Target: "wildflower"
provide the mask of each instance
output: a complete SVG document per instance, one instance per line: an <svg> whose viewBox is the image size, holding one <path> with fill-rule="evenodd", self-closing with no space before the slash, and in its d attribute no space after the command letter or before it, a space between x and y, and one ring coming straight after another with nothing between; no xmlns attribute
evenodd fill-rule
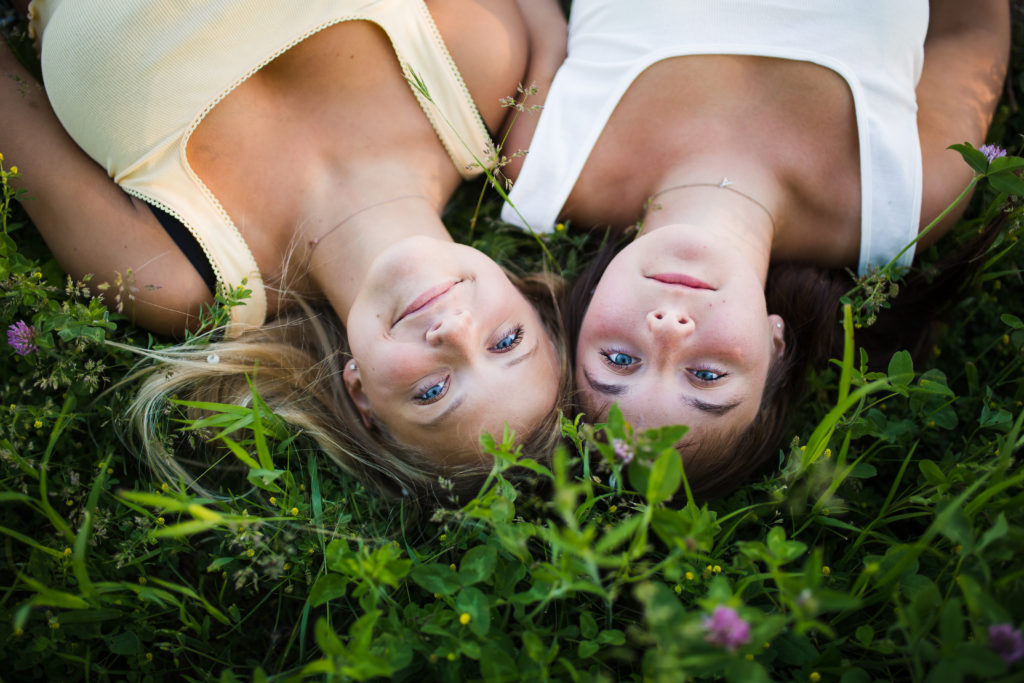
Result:
<svg viewBox="0 0 1024 683"><path fill-rule="evenodd" d="M682 593L682 585L677 583L673 588L674 592L678 594Z"/></svg>
<svg viewBox="0 0 1024 683"><path fill-rule="evenodd" d="M453 571L455 571L457 568L455 564L453 563L449 565L449 568Z"/></svg>
<svg viewBox="0 0 1024 683"><path fill-rule="evenodd" d="M471 617L469 613L464 612L460 615L459 620L460 624L465 625L471 621Z"/></svg>
<svg viewBox="0 0 1024 683"><path fill-rule="evenodd" d="M1024 638L1019 630L1013 628L1010 623L990 625L988 631L988 647L998 654L1008 665L1024 657Z"/></svg>
<svg viewBox="0 0 1024 683"><path fill-rule="evenodd" d="M984 145L979 149L984 155L990 164L995 158L1005 157L1007 153L1006 150L996 145Z"/></svg>
<svg viewBox="0 0 1024 683"><path fill-rule="evenodd" d="M150 652L145 653L145 658L147 662L152 662L153 658L153 654Z"/></svg>
<svg viewBox="0 0 1024 683"><path fill-rule="evenodd" d="M444 541L447 540L447 535L443 533L440 536L440 541Z"/></svg>
<svg viewBox="0 0 1024 683"><path fill-rule="evenodd" d="M819 672L815 671L809 675L809 680L813 683L817 683L821 680L821 676Z"/></svg>
<svg viewBox="0 0 1024 683"><path fill-rule="evenodd" d="M253 558L255 554L255 550L250 548L246 552L247 557Z"/></svg>
<svg viewBox="0 0 1024 683"><path fill-rule="evenodd" d="M42 421L38 420L36 420L32 426L36 429L41 429L43 425Z"/></svg>
<svg viewBox="0 0 1024 683"><path fill-rule="evenodd" d="M294 508L291 508L290 512L292 516L298 516L299 514L299 509L296 507L292 507Z"/></svg>
<svg viewBox="0 0 1024 683"><path fill-rule="evenodd" d="M830 567L826 565L827 566L823 566L821 571L824 576L829 576L831 572Z"/></svg>
<svg viewBox="0 0 1024 683"><path fill-rule="evenodd" d="M18 167L16 166L11 166L10 170L10 174L14 176L18 176Z"/></svg>
<svg viewBox="0 0 1024 683"><path fill-rule="evenodd" d="M164 525L166 522L165 518L161 516L156 519L157 526L158 525Z"/></svg>
<svg viewBox="0 0 1024 683"><path fill-rule="evenodd" d="M695 577L694 573L692 571L688 571L685 573L685 577L687 581L693 581Z"/></svg>
<svg viewBox="0 0 1024 683"><path fill-rule="evenodd" d="M145 576L140 576L138 579L138 583L141 585L145 585L149 582Z"/></svg>
<svg viewBox="0 0 1024 683"><path fill-rule="evenodd" d="M739 647L749 642L750 638L750 625L742 619L734 609L721 605L716 607L711 617L704 618L703 625L707 633L705 638L706 642L734 651Z"/></svg>
<svg viewBox="0 0 1024 683"><path fill-rule="evenodd" d="M563 223L557 223L555 227L555 231L558 232L564 232L565 230L565 224Z"/></svg>
<svg viewBox="0 0 1024 683"><path fill-rule="evenodd" d="M633 459L634 455L632 447L624 441L620 439L613 439L613 448L615 453L625 465L629 465Z"/></svg>
<svg viewBox="0 0 1024 683"><path fill-rule="evenodd" d="M276 497L272 496L269 499L269 503L272 505L276 505L277 501Z"/></svg>
<svg viewBox="0 0 1024 683"><path fill-rule="evenodd" d="M33 326L26 324L22 319L8 326L7 336L9 345L14 348L15 352L19 355L24 356L38 350L35 340L38 334L37 330Z"/></svg>
<svg viewBox="0 0 1024 683"><path fill-rule="evenodd" d="M70 547L65 547L63 551L63 555L66 557L71 555L73 551Z"/></svg>

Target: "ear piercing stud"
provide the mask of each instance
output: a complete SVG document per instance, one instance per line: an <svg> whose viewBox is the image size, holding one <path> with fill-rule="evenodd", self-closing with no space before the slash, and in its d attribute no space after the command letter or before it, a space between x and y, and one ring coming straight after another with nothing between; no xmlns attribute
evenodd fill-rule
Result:
<svg viewBox="0 0 1024 683"><path fill-rule="evenodd" d="M356 370L356 362L355 364L354 362L349 364L349 369L353 371Z"/></svg>

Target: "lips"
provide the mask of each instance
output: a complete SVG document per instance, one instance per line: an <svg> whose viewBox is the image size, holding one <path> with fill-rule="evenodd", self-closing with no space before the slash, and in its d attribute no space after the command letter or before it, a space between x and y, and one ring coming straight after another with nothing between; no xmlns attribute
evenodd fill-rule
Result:
<svg viewBox="0 0 1024 683"><path fill-rule="evenodd" d="M647 276L648 278L664 284L675 285L693 289L709 290L714 291L713 287L701 280L692 276L680 273L660 273Z"/></svg>
<svg viewBox="0 0 1024 683"><path fill-rule="evenodd" d="M440 298L461 281L459 280L454 280L430 288L415 298L393 323L392 327L403 319L424 309Z"/></svg>

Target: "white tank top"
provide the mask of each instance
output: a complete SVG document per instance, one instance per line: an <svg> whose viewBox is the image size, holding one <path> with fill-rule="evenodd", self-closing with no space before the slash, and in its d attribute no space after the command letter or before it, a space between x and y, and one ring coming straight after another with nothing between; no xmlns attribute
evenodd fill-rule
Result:
<svg viewBox="0 0 1024 683"><path fill-rule="evenodd" d="M679 56L703 54L753 55L810 62L833 70L846 81L852 94L860 145L861 195L861 236L859 271L886 264L919 233L922 176L915 90L922 70L929 11L927 0L673 0L575 0L570 17L568 55L553 82L523 166L508 198L518 211L506 204L501 215L506 222L550 233L599 136L621 98L640 73L658 61ZM899 259L902 266L911 264L912 248Z"/></svg>

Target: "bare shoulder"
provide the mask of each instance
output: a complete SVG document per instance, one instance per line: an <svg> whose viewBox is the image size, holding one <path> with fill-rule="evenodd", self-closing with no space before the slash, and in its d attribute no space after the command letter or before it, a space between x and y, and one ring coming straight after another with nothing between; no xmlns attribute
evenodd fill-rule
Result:
<svg viewBox="0 0 1024 683"><path fill-rule="evenodd" d="M980 0L966 4L955 0L932 0L922 76L917 89L918 121L922 149L923 181L921 228L926 225L945 209L970 181L972 172L957 153L948 149L949 145L967 141L978 147L982 144L1003 87L1008 62L1010 38L1010 16L1008 0ZM922 242L923 248L949 230L959 216L956 212Z"/></svg>

